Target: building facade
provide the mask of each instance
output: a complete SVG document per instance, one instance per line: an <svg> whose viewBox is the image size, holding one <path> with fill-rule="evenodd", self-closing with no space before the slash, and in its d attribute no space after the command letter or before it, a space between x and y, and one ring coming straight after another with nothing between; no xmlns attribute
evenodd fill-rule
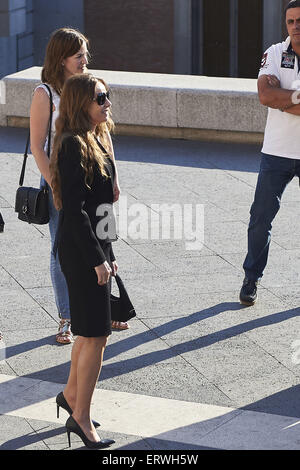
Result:
<svg viewBox="0 0 300 470"><path fill-rule="evenodd" d="M283 10L289 0L80 0L11 0L0 0L0 77L36 65L42 65L46 45L52 31L63 26L69 26L82 30L90 40L92 57L91 69L119 70L142 72L167 73L256 78L263 51L270 45L284 39L286 34Z"/></svg>

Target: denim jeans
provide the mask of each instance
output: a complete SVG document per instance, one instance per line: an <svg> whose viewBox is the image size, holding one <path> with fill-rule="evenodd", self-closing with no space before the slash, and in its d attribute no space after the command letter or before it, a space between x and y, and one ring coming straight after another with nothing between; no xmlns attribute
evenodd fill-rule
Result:
<svg viewBox="0 0 300 470"><path fill-rule="evenodd" d="M54 256L53 249L58 223L59 214L54 205L53 200L52 193L49 189L49 214L50 218L49 223L49 227L51 242L50 267L50 273L55 296L55 300L58 312L60 318L69 319L70 317L69 296L66 281L61 269L58 257L58 255ZM42 176L41 181L41 185L45 182Z"/></svg>
<svg viewBox="0 0 300 470"><path fill-rule="evenodd" d="M251 207L250 214L251 215L248 230L248 252L243 265L246 278L253 280L258 280L263 276L263 272L267 263L271 236L272 223L280 207L281 199L283 192L290 181L296 176L300 177L300 160L262 154L262 158L257 183L254 201Z"/></svg>

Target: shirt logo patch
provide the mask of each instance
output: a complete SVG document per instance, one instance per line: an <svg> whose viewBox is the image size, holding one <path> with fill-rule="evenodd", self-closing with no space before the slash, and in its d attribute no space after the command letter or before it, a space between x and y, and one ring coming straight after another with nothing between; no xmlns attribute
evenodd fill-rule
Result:
<svg viewBox="0 0 300 470"><path fill-rule="evenodd" d="M288 52L283 52L282 55L281 68L285 68L294 69L295 61L295 55Z"/></svg>
<svg viewBox="0 0 300 470"><path fill-rule="evenodd" d="M267 64L266 66L267 61L268 53L264 53L264 54L261 61L261 68L267 68Z"/></svg>

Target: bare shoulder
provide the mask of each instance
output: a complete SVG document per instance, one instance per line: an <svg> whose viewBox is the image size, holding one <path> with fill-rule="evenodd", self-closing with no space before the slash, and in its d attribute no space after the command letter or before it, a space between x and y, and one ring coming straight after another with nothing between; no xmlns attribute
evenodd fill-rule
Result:
<svg viewBox="0 0 300 470"><path fill-rule="evenodd" d="M44 88L42 87L37 87L34 91L33 96L33 100L38 102L45 103L49 102L49 98L48 94Z"/></svg>
<svg viewBox="0 0 300 470"><path fill-rule="evenodd" d="M41 117L42 120L43 118L43 114L48 120L49 116L49 97L46 92L43 88L39 87L34 91L31 104L31 114L36 114Z"/></svg>

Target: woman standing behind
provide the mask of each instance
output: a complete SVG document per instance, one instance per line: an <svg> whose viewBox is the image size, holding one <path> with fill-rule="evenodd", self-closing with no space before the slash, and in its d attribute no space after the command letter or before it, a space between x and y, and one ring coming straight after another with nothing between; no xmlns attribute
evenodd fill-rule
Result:
<svg viewBox="0 0 300 470"><path fill-rule="evenodd" d="M88 447L95 448L105 447L115 442L111 440L100 440L90 416L91 400L101 369L104 350L111 331L110 298L110 275L116 273L117 267L112 248L111 239L104 234L100 236L97 227L100 220L98 208L102 205L112 205L115 173L114 162L104 150L109 144L107 136L112 127L109 109L111 105L105 83L89 74L72 76L65 84L61 97L60 114L56 124L56 133L50 168L52 177L52 187L55 206L60 212L58 232L58 252L61 266L67 282L69 293L72 330L77 337L73 345L69 378L63 393L65 399L73 411L66 423L70 446L70 432L76 433Z"/></svg>
<svg viewBox="0 0 300 470"><path fill-rule="evenodd" d="M42 72L42 82L47 84L51 89L53 101L52 136L54 138L55 128L55 122L59 113L60 97L65 80L74 75L85 73L88 62L88 39L77 30L69 28L62 28L55 31L52 35L47 46L45 60ZM35 90L32 101L30 116L31 149L42 176L41 185L45 179L50 187L49 160L47 156L47 139L50 115L49 104L49 93L47 87L41 83ZM71 329L69 300L66 282L60 267L59 261L53 254L53 249L58 222L58 213L54 206L51 191L49 187L49 212L50 216L49 227L52 247L50 261L50 271L60 323L56 341L62 344L70 344L73 340ZM114 192L114 200L118 200L119 194L118 178L116 173ZM111 140L108 134L108 147L112 150ZM126 325L119 324L120 327L126 328Z"/></svg>

